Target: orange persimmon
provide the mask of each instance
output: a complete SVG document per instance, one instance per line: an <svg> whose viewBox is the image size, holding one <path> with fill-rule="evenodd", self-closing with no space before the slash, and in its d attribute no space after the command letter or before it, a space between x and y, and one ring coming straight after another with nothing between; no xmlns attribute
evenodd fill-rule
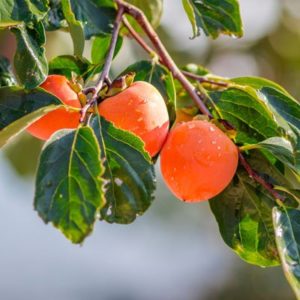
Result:
<svg viewBox="0 0 300 300"><path fill-rule="evenodd" d="M179 123L172 129L164 146L161 152L160 159L161 171L165 182L174 195L183 201L196 202L210 199L217 195L225 189L231 181L236 171L238 163L238 150L235 144L217 127L213 124L207 121L197 120L187 122Z"/></svg>
<svg viewBox="0 0 300 300"><path fill-rule="evenodd" d="M58 130L63 129L68 129L77 128L79 122L80 116L79 112L73 112L69 111L65 108L60 108L55 110L48 113L36 121L27 128L27 131L32 135L42 140L47 140L52 134ZM81 108L81 105L77 95L70 86L68 80L65 76L59 75L49 75L45 81L39 86L50 93L51 93L61 100L65 104L69 106L77 108Z"/></svg>
<svg viewBox="0 0 300 300"><path fill-rule="evenodd" d="M137 81L123 91L113 96L106 99L98 105L99 114L119 128L130 131L140 137L145 142L145 150L149 153L151 157L155 156L160 150L165 140L168 133L169 123L169 118L167 109L164 100L161 95L155 87L147 82Z"/></svg>

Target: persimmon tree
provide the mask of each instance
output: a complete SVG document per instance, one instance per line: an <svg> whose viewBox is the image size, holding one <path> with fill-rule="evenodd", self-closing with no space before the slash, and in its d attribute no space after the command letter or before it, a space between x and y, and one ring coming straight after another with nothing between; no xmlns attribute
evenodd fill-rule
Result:
<svg viewBox="0 0 300 300"><path fill-rule="evenodd" d="M58 111L65 111L65 118L75 115L77 120L71 128L62 126L46 142L41 153L37 172L34 208L46 223L50 222L74 243L81 243L92 231L96 220L112 223L129 224L148 209L154 199L155 182L154 165L161 149L168 162L162 167L165 174L175 174L173 160L179 159L188 166L193 164L196 156L199 164L207 163L199 176L212 178L210 182L213 197L209 202L225 243L246 262L265 267L281 265L296 295L300 299L300 115L300 104L281 86L266 79L253 77L225 78L212 74L203 67L192 62L186 66L177 66L155 31L162 13L162 0L88 0L84 1L66 0L21 1L3 0L0 5L0 30L9 30L15 35L17 47L12 66L6 58L2 57L0 63L0 145L4 146L18 133L28 128L29 132L43 120ZM148 151L143 134L129 127L124 128L114 119L118 115L128 125L139 126L124 97L119 102L121 95L133 87L132 81L149 82L157 89L163 98L168 111L171 132L190 136L186 145L184 137L168 138L165 149L161 140L157 149ZM183 7L192 26L192 37L196 38L201 32L214 39L223 34L242 38L243 30L238 0L182 0ZM139 61L129 66L116 78L110 78L110 70L113 59L121 48L123 39L129 38L139 44L149 55L149 60ZM45 31L64 30L69 32L73 40L74 54L58 56L47 62L45 55ZM238 159L238 167L233 156L232 164L222 161L212 145L208 145L209 138L203 132L203 149L193 145L193 136L196 144L201 137L197 125L209 123L220 136L224 135L220 146L228 146ZM72 93L77 95L79 105L71 105L58 93L46 87L45 83L51 74L64 76ZM176 174L174 186L189 191L184 185L193 185L193 177L197 172L197 165L192 165L193 174L185 173L184 165L179 164L180 172ZM92 40L91 59L84 57L83 52L86 40ZM153 120L164 116L164 105L159 105ZM49 127L55 128L58 118L50 118ZM206 162L210 154L216 158L211 165ZM101 107L108 106L108 116L101 112ZM160 125L167 124L163 131L167 136L169 119ZM186 148L181 153L177 140ZM188 132L190 123L197 126ZM111 98L119 100L106 105ZM201 152L208 156L203 160ZM220 190L213 188L220 185Z"/></svg>

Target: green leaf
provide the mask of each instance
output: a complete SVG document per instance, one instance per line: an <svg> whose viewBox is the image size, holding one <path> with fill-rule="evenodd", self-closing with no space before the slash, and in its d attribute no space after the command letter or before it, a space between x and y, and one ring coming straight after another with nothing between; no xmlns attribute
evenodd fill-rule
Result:
<svg viewBox="0 0 300 300"><path fill-rule="evenodd" d="M92 46L92 50L91 54L92 60L93 63L101 66L105 63L105 59L108 53L111 40L111 35L100 35L102 36L97 36L94 41ZM114 57L117 55L120 50L122 46L123 40L123 38L119 36L117 40L116 48L115 49L114 53Z"/></svg>
<svg viewBox="0 0 300 300"><path fill-rule="evenodd" d="M163 1L161 0L129 0L125 1L139 8L143 11L147 18L154 28L158 27L160 23L161 18L163 11ZM129 18L132 25L136 28L140 28L132 18Z"/></svg>
<svg viewBox="0 0 300 300"><path fill-rule="evenodd" d="M90 73L92 71L93 67L89 61L87 59L83 58L79 58L74 56L68 55L61 55L63 56L58 56L52 59L49 63L49 74L58 74L63 75L70 79L72 78L72 73L74 73L86 79Z"/></svg>
<svg viewBox="0 0 300 300"><path fill-rule="evenodd" d="M201 65L193 64L192 63L185 65L182 69L182 70L195 74L195 75L204 76L210 73L210 71Z"/></svg>
<svg viewBox="0 0 300 300"><path fill-rule="evenodd" d="M38 88L33 90L27 91L17 87L4 87L0 89L0 147L6 144L10 139L43 115L63 105L60 100L53 95L46 92L42 89Z"/></svg>
<svg viewBox="0 0 300 300"><path fill-rule="evenodd" d="M82 24L77 20L76 19L71 6L70 0L62 0L62 9L65 17L68 24L71 36L73 41L74 53L75 56L82 57L83 51L84 51L85 39Z"/></svg>
<svg viewBox="0 0 300 300"><path fill-rule="evenodd" d="M101 210L101 217L108 222L125 224L133 222L138 215L142 215L149 207L153 200L153 193L155 189L155 176L153 166L150 157L145 151L143 142L137 137L130 132L118 129L101 117L97 116L92 119L91 125L97 137L101 150L101 160L104 161L105 171L104 177L107 182L106 191L105 195L107 202L106 206Z"/></svg>
<svg viewBox="0 0 300 300"><path fill-rule="evenodd" d="M48 66L45 54L44 43L45 45L45 32L42 23L36 23L34 27L32 28L21 26L12 29L12 31L15 35L17 40L17 51L14 58L14 64L18 79L21 84L25 86L25 88L31 89L36 87L42 83L46 78L48 74Z"/></svg>
<svg viewBox="0 0 300 300"><path fill-rule="evenodd" d="M201 1L197 0L182 0L183 5L187 15L191 23L193 31L193 37L199 36L200 32L200 27L207 36L211 36L213 38L217 38L220 34L224 34L237 37L241 37L243 33L242 23L239 8L239 4L237 0L203 0Z"/></svg>
<svg viewBox="0 0 300 300"><path fill-rule="evenodd" d="M76 130L62 130L54 134L44 147L41 156L37 174L34 206L41 217L46 223L51 222L69 239L74 243L81 243L84 239L93 229L98 213L105 202L104 197L104 182L101 177L104 171L104 167L100 159L101 153L96 137L91 128L87 127L82 127Z"/></svg>
<svg viewBox="0 0 300 300"><path fill-rule="evenodd" d="M0 87L17 85L16 84L16 83L12 70L10 63L8 59L0 55Z"/></svg>
<svg viewBox="0 0 300 300"><path fill-rule="evenodd" d="M222 116L222 118L230 122L237 130L237 135L236 139L237 143L244 143L253 144L264 140L268 138L282 135L282 131L281 129L274 119L272 112L267 106L265 102L256 96L255 90L251 93L235 88L230 88L226 90L218 92L211 92L210 95L213 100L216 104Z"/></svg>
<svg viewBox="0 0 300 300"><path fill-rule="evenodd" d="M274 231L272 223L272 209L277 205L274 198L261 186L251 179L244 169L240 166L234 179L228 187L219 195L210 201L210 205L218 223L221 234L226 244L230 247L244 260L252 264L263 266L274 266L279 264L279 259L276 247L275 240ZM289 182L285 178L266 158L257 151L252 151L250 155L247 159L251 166L255 170L267 181L279 186L284 186L290 188ZM293 207L298 205L291 194L290 199L287 192L285 203L289 206Z"/></svg>
<svg viewBox="0 0 300 300"><path fill-rule="evenodd" d="M264 149L268 151L274 155L277 159L292 169L300 174L300 165L297 165L296 156L292 145L290 141L284 138L280 137L274 137L267 139L255 145L250 145L245 147L249 147L249 149Z"/></svg>
<svg viewBox="0 0 300 300"><path fill-rule="evenodd" d="M110 33L112 31L114 19L115 19L116 11L114 3L112 0L89 0L81 1L75 0L71 0L72 11L74 12L76 19L82 22L84 29L86 39L89 39L93 36Z"/></svg>
<svg viewBox="0 0 300 300"><path fill-rule="evenodd" d="M273 219L277 246L281 261L284 272L286 277L294 291L297 299L300 299L300 211L295 209L275 208L273 210Z"/></svg>
<svg viewBox="0 0 300 300"><path fill-rule="evenodd" d="M166 101L174 101L174 99L168 98L175 93L168 89L173 88L169 81L173 79L168 78L171 76L169 72L166 68L161 65L156 63L152 63L151 61L140 61L131 65L118 76L121 76L130 72L134 72L136 74L134 80L137 81L145 81L150 83L156 87Z"/></svg>
<svg viewBox="0 0 300 300"><path fill-rule="evenodd" d="M289 93L282 87L278 84L274 82L264 78L258 77L237 77L239 78L234 78L230 80L235 83L240 85L249 86L254 88L257 90L259 90L265 87L268 87L273 88L287 95L289 95Z"/></svg>
<svg viewBox="0 0 300 300"><path fill-rule="evenodd" d="M273 88L267 87L262 87L261 92L264 96L266 101L270 107L286 120L289 124L291 124L300 130L300 104L296 100L277 90Z"/></svg>
<svg viewBox="0 0 300 300"><path fill-rule="evenodd" d="M0 19L0 27L6 27L18 25L23 23L23 22L27 23L39 21L44 17L48 10L48 0L2 0L0 3L0 12L1 10Z"/></svg>

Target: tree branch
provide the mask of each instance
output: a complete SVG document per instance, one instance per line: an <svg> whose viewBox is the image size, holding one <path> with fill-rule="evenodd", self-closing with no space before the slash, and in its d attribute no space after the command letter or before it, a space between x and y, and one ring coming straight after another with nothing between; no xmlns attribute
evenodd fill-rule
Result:
<svg viewBox="0 0 300 300"><path fill-rule="evenodd" d="M103 70L97 82L96 83L95 87L91 88L87 88L84 92L89 93L91 92L93 94L92 97L84 107L82 108L80 122L82 123L86 120L86 115L89 110L97 101L99 91L102 89L104 83L108 81L109 83L110 81L109 76L109 72L110 70L114 52L116 47L117 40L120 29L120 24L121 26L122 19L124 12L124 7L119 5L116 18L114 24L110 46L108 51L108 55L106 57L104 65Z"/></svg>

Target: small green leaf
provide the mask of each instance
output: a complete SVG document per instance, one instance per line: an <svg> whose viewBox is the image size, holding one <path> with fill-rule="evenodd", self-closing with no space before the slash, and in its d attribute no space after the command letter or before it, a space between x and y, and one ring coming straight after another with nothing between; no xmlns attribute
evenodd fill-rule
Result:
<svg viewBox="0 0 300 300"><path fill-rule="evenodd" d="M73 41L74 53L75 56L82 57L83 51L84 51L85 39L82 24L77 20L76 19L71 6L70 0L62 0L62 9L65 17L68 24L71 36Z"/></svg>
<svg viewBox="0 0 300 300"><path fill-rule="evenodd" d="M70 79L72 78L72 73L74 73L83 78L86 79L90 73L93 69L93 67L89 61L87 59L83 58L79 58L74 56L68 55L61 55L63 56L58 56L52 59L49 63L49 74L58 74L63 75Z"/></svg>
<svg viewBox="0 0 300 300"><path fill-rule="evenodd" d="M34 27L32 28L21 26L12 29L12 31L15 35L17 40L17 51L14 58L14 64L19 82L27 88L30 89L34 88L41 84L46 78L48 74L48 66L45 54L44 43L45 45L45 33L44 28L42 23L36 23Z"/></svg>
<svg viewBox="0 0 300 300"><path fill-rule="evenodd" d="M44 147L41 156L37 174L34 206L41 217L46 223L51 222L69 239L74 243L81 243L84 239L92 230L97 217L97 214L105 203L104 196L104 182L101 177L104 171L104 167L100 159L101 153L96 137L91 128L86 127L82 127L76 130L62 130L54 134Z"/></svg>
<svg viewBox="0 0 300 300"><path fill-rule="evenodd" d="M273 207L277 206L275 199L260 185L255 182L246 172L243 167L239 167L236 176L229 186L219 195L210 201L210 205L218 223L221 234L226 244L234 250L241 258L250 263L261 266L274 266L279 264L279 259L276 247L275 240L274 231L272 223L272 211ZM255 171L267 181L279 186L285 186L287 192L283 194L286 198L285 203L287 206L294 207L298 205L293 195L289 194L291 186L286 178L267 159L257 151L253 150L247 159L249 163Z"/></svg>
<svg viewBox="0 0 300 300"><path fill-rule="evenodd" d="M95 38L94 42L93 42L91 55L93 63L101 66L105 63L105 59L108 53L111 40L111 35L100 35ZM114 57L117 55L121 48L122 47L123 39L122 37L118 37L116 47L114 53Z"/></svg>
<svg viewBox="0 0 300 300"><path fill-rule="evenodd" d="M241 37L243 33L242 23L239 8L239 4L237 0L204 0L200 1L196 0L182 0L183 5L187 15L192 25L193 33L194 38L200 34L200 27L207 36L211 36L213 38L217 38L220 34L224 34L237 37Z"/></svg>
<svg viewBox="0 0 300 300"><path fill-rule="evenodd" d="M193 64L192 63L185 65L182 69L182 70L195 74L195 75L204 76L210 73L210 71L201 65Z"/></svg>
<svg viewBox="0 0 300 300"><path fill-rule="evenodd" d="M17 134L43 115L63 105L60 100L53 95L46 92L42 89L38 88L33 90L27 91L17 87L4 87L0 89L0 147L6 144L9 140L11 138Z"/></svg>
<svg viewBox="0 0 300 300"><path fill-rule="evenodd" d="M8 59L0 55L0 87L11 86L16 85L16 81L14 77L10 63Z"/></svg>
<svg viewBox="0 0 300 300"><path fill-rule="evenodd" d="M130 132L118 129L101 117L97 116L92 119L91 125L97 137L101 150L101 159L104 161L105 171L104 177L107 181L106 191L105 195L107 202L106 206L101 211L102 218L108 222L126 224L133 222L138 215L142 215L149 207L153 200L153 193L155 189L155 176L153 166L149 155L145 152L143 142L137 137Z"/></svg>
<svg viewBox="0 0 300 300"><path fill-rule="evenodd" d="M93 36L110 33L112 31L114 19L115 19L116 11L114 2L111 0L88 0L82 1L74 0L70 0L71 2L72 10L75 14L76 20L78 20L83 24L85 36L86 39L89 39Z"/></svg>
<svg viewBox="0 0 300 300"><path fill-rule="evenodd" d="M276 241L278 250L280 257L283 269L286 277L294 291L297 299L300 299L300 211L295 209L277 208L277 207L273 209L273 220L275 232Z"/></svg>
<svg viewBox="0 0 300 300"><path fill-rule="evenodd" d="M27 23L39 21L44 17L48 10L48 0L39 0L41 1L33 0L24 0L20 1L12 0L2 0L0 3L0 27L6 27L18 25L23 23L23 22Z"/></svg>

